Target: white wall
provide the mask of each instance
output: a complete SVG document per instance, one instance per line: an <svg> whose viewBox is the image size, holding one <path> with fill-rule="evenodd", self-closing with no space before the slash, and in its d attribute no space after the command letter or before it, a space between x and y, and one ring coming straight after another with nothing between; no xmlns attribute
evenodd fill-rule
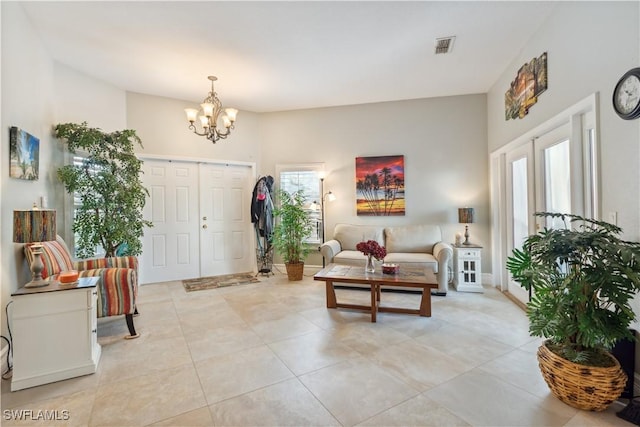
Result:
<svg viewBox="0 0 640 427"><path fill-rule="evenodd" d="M259 128L259 115L251 112L240 111L237 118L236 127L227 139L219 140L215 145L205 138L194 134L189 128L183 109L197 107L202 100L186 101L128 92L127 97L127 126L135 130L142 140L144 149L139 151L143 153L173 157L182 157L251 162L259 164L262 152ZM220 98L224 103L224 94L219 94ZM203 92L203 98L207 94Z"/></svg>
<svg viewBox="0 0 640 427"><path fill-rule="evenodd" d="M640 213L639 204L640 176L640 121L624 121L615 114L612 105L612 92L619 78L629 69L640 66L640 2L560 2L549 19L505 71L488 93L488 130L489 150L493 151L593 93L598 92L600 96L599 112L601 169L601 210L606 221L608 212L618 212L618 223L624 230L625 238L636 241L640 240ZM548 51L548 90L542 94L524 119L504 121L504 94L520 66L545 51ZM635 313L640 316L640 298L636 298L633 304ZM640 352L636 352L636 370L640 365ZM636 322L632 327L640 331L640 323Z"/></svg>
<svg viewBox="0 0 640 427"><path fill-rule="evenodd" d="M57 177L56 171L64 162L65 146L52 136L52 129L56 123L87 121L90 126L99 127L108 131L126 128L126 107L124 91L73 70L52 60L37 32L31 25L19 3L1 2L2 14L2 129L0 136L2 143L1 164L9 165L8 130L9 126L17 126L40 138L40 179L36 181L27 181L9 178L5 169L0 177L2 201L0 205L2 221L0 225L1 258L0 262L2 323L2 334L6 332L5 304L10 300L10 294L30 280L30 273L26 265L21 244L12 243L12 213L14 209L28 209L43 195L47 197L49 207L57 210L58 233L65 236L64 189Z"/></svg>
<svg viewBox="0 0 640 427"><path fill-rule="evenodd" d="M488 93L488 130L489 150L493 151L540 124L591 94L599 91L600 99L600 144L602 184L602 212L605 219L608 212L618 212L618 223L624 230L627 238L637 240L640 235L640 221L637 196L640 189L640 169L639 128L637 122L621 120L613 111L611 99L613 89L618 80L628 69L639 66L638 39L638 2L560 2L549 19L522 50L517 59L509 65ZM548 90L542 93L525 118L505 121L504 116L504 94L515 76L519 66L548 51Z"/></svg>
<svg viewBox="0 0 640 427"><path fill-rule="evenodd" d="M325 191L333 191L338 200L326 204L326 239L331 239L335 224L341 222L359 224L389 224L393 225L426 223L442 225L446 241L454 242L455 233L464 229L457 221L457 208L467 206L475 207L478 222L470 227L471 240L484 246L486 255L490 254L489 218L488 156L486 134L486 95L470 95L329 108L302 110L264 114L261 125L261 137L264 142L261 175L275 175L275 164L282 163L324 162L327 174L324 187ZM355 207L355 157L381 155L405 155L406 215L402 217L357 217ZM484 272L490 272L490 257L483 257Z"/></svg>
<svg viewBox="0 0 640 427"><path fill-rule="evenodd" d="M276 163L324 162L329 173L325 182L325 191L332 190L339 199L326 207L328 239L336 222L394 224L436 223L442 225L447 241L453 241L455 233L464 229L457 222L457 208L468 205L476 208L478 223L471 226L472 240L485 246L489 255L488 184L486 125L486 97L482 95L464 96L261 114L240 111L235 129L229 138L213 144L189 131L183 109L197 105L198 99L191 102L134 93L127 93L127 126L136 130L144 145L143 153L163 156L256 162L258 176L275 174ZM381 218L357 217L355 213L355 156L405 154L407 209L407 216ZM311 264L320 264L322 259L313 253L307 261ZM490 272L490 257L486 256L482 263L486 272Z"/></svg>
<svg viewBox="0 0 640 427"><path fill-rule="evenodd" d="M21 244L12 243L12 217L14 209L28 209L43 195L54 194L55 177L51 170L51 166L60 155L51 135L51 128L54 118L53 62L47 54L38 36L18 3L2 2L1 40L2 56L1 60L2 76L2 113L0 134L1 146L0 164L9 165L9 127L16 126L26 131L40 139L40 178L36 181L17 180L8 176L8 166L0 176L2 200L1 206L0 243L2 250L2 257L0 261L2 324L2 334L6 336L6 320L3 309L10 299L11 293L31 279L25 264Z"/></svg>
<svg viewBox="0 0 640 427"><path fill-rule="evenodd" d="M87 122L90 127L96 127L108 132L119 130L127 128L126 107L126 92L119 88L99 80L57 62L54 67L55 87L56 123L78 123Z"/></svg>

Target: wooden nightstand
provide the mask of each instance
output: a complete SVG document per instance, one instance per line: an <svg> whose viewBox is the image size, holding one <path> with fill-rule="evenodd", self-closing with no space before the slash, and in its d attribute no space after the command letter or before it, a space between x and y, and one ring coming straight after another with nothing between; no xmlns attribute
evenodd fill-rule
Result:
<svg viewBox="0 0 640 427"><path fill-rule="evenodd" d="M13 302L10 309L13 340L13 373L11 389L13 391L96 372L101 352L101 348L97 341L97 287L98 277L79 278L78 284L74 286L66 286L56 282L42 288L21 288L12 294Z"/></svg>
<svg viewBox="0 0 640 427"><path fill-rule="evenodd" d="M456 290L462 292L483 292L481 273L481 251L482 247L477 245L455 245L454 243L453 248L454 255L453 259L454 279L454 285Z"/></svg>

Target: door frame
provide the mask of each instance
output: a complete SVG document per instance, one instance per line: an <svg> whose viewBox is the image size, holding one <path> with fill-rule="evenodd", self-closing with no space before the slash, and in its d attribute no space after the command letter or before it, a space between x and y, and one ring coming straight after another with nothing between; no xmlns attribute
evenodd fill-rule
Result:
<svg viewBox="0 0 640 427"><path fill-rule="evenodd" d="M580 198L584 206L578 210L595 219L601 218L599 166L599 94L595 92L551 118L501 147L491 152L489 157L491 210L492 273L493 285L503 291L508 290L508 274L506 270L507 248L507 211L509 207L507 202L506 191L507 187L506 154L511 151L530 143L539 136L568 123L570 131L570 140L581 144L583 156L579 161L585 166L588 162L587 155L589 142L588 138L589 130L593 129L594 142L593 155L593 169L598 173L598 177L586 177L594 184L588 189L594 193L593 210L590 206L592 199L585 194ZM583 174L588 172L584 166Z"/></svg>
<svg viewBox="0 0 640 427"><path fill-rule="evenodd" d="M257 172L256 163L252 162L229 160L224 160L204 158L188 157L164 155L160 155L143 153L136 153L136 157L141 160L153 160L171 162L176 162L202 164L221 165L242 166L250 168L250 178L255 182L257 178ZM250 249L251 254L250 256L254 258L254 265L255 263L255 242L253 242L254 247ZM251 197L251 189L250 188L247 197ZM141 262L144 262L144 257L141 257ZM200 224L200 218L198 218L198 224ZM138 270L143 271L142 266ZM141 283L145 280L141 277ZM197 244L200 244L199 239Z"/></svg>

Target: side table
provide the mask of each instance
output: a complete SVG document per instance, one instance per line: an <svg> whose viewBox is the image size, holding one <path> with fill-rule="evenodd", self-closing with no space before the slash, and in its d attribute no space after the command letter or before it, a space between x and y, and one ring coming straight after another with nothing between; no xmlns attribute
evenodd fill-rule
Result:
<svg viewBox="0 0 640 427"><path fill-rule="evenodd" d="M454 255L453 259L454 277L454 285L456 290L462 292L483 292L481 276L481 251L482 247L477 245L459 245L453 244L453 249Z"/></svg>
<svg viewBox="0 0 640 427"><path fill-rule="evenodd" d="M13 331L13 355L14 362L11 389L13 391L96 372L101 352L101 348L97 341L97 287L98 277L79 278L77 285L62 285L54 280L48 286L39 288L21 288L12 294L11 326Z"/></svg>

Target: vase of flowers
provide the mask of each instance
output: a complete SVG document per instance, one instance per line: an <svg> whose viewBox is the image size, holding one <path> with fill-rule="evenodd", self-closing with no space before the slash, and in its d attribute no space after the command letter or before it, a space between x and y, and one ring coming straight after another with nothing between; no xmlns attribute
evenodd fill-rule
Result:
<svg viewBox="0 0 640 427"><path fill-rule="evenodd" d="M377 241L373 240L366 241L362 241L356 245L356 249L364 254L367 258L365 268L365 272L371 273L375 272L375 264L374 259L379 261L384 259L386 255L386 251L385 247L380 245Z"/></svg>

